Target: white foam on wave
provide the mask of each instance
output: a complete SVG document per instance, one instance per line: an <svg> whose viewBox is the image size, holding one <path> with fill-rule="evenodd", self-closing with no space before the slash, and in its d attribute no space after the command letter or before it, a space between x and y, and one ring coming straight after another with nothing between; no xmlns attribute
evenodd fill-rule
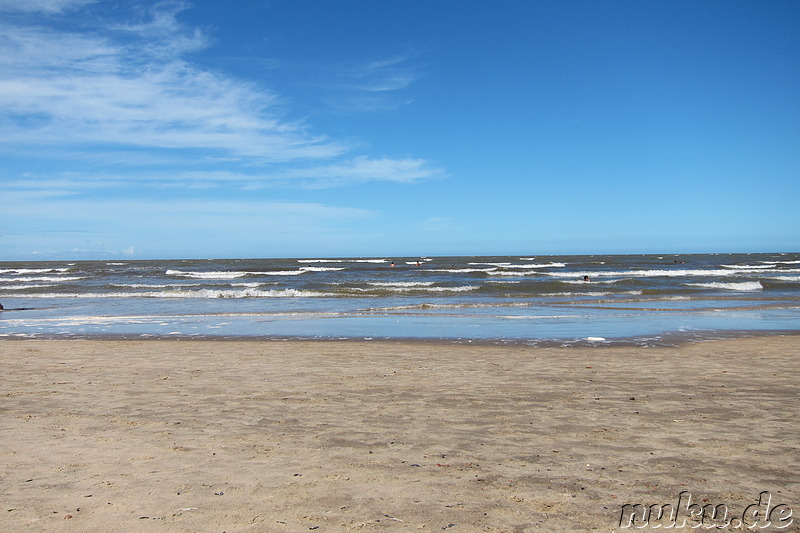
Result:
<svg viewBox="0 0 800 533"><path fill-rule="evenodd" d="M777 264L771 264L749 265L727 265L723 264L722 267L725 268L741 270L766 269L775 268Z"/></svg>
<svg viewBox="0 0 800 533"><path fill-rule="evenodd" d="M435 292L466 292L476 290L480 288L480 286L472 285L467 286L445 287L430 287L425 289L426 291Z"/></svg>
<svg viewBox="0 0 800 533"><path fill-rule="evenodd" d="M300 267L300 271L309 272L318 272L335 271L340 271L346 269L343 267L318 267L304 266Z"/></svg>
<svg viewBox="0 0 800 533"><path fill-rule="evenodd" d="M86 299L91 298L283 298L324 297L337 295L323 292L292 289L281 289L259 290L250 289L234 290L222 290L204 289L193 291L175 289L175 290L130 292L86 293L71 293L67 294L51 293L14 295L15 298L65 298L69 299L76 298Z"/></svg>
<svg viewBox="0 0 800 533"><path fill-rule="evenodd" d="M407 292L423 290L426 292L466 292L476 290L480 288L480 286L468 285L470 286L442 287L438 287L400 286L383 286L379 288L359 288L355 287L347 289L354 292L360 292L365 293L379 291L377 290L395 292Z"/></svg>
<svg viewBox="0 0 800 533"><path fill-rule="evenodd" d="M108 286L115 287L141 289L147 289L151 290L162 289L185 290L194 287L202 287L205 285L201 283L189 283L151 284L126 283L115 283ZM225 284L234 287L248 287L253 288L265 285L265 283L257 282L232 282ZM277 284L277 282L273 282L272 284Z"/></svg>
<svg viewBox="0 0 800 533"><path fill-rule="evenodd" d="M647 270L602 271L590 272L586 272L593 277L687 277L707 276L711 277L722 276L734 276L748 273L761 274L765 272L761 269L754 269L750 270L740 269L677 269L673 270L661 269L651 269ZM543 272L542 274L555 277L576 277L576 272L567 273L560 272ZM787 269L780 272L800 272L800 269Z"/></svg>
<svg viewBox="0 0 800 533"><path fill-rule="evenodd" d="M55 325L60 327L73 326L100 325L113 325L122 323L135 324L139 324L152 323L157 320L161 320L161 317L139 316L104 316L74 315L76 316L41 318L14 319L7 322L11 324L38 325Z"/></svg>
<svg viewBox="0 0 800 533"><path fill-rule="evenodd" d="M529 268L563 268L567 266L565 263L555 262L550 262L552 263L535 264L523 265L524 267Z"/></svg>
<svg viewBox="0 0 800 533"><path fill-rule="evenodd" d="M475 273L480 272L485 273L494 272L497 268L486 268L482 269L478 268L455 268L451 269L430 269L426 272L434 272L457 273Z"/></svg>
<svg viewBox="0 0 800 533"><path fill-rule="evenodd" d="M194 279L215 280L222 280L235 279L248 276L291 276L300 275L314 269L311 267L296 270L274 271L195 271L167 270L166 275L172 276L185 277Z"/></svg>
<svg viewBox="0 0 800 533"><path fill-rule="evenodd" d="M370 282L369 285L381 287L428 287L434 285L435 282L431 281L427 281L423 282L420 281L416 282L401 282Z"/></svg>
<svg viewBox="0 0 800 533"><path fill-rule="evenodd" d="M756 281L754 282L744 282L734 283L736 282L729 283L719 282L697 283L689 283L684 285L697 287L728 290L739 291L756 291L764 289L760 282Z"/></svg>
<svg viewBox="0 0 800 533"><path fill-rule="evenodd" d="M170 269L165 272L166 275L192 278L199 279L233 279L246 276L248 274L244 272L221 271L217 272L209 272L185 271Z"/></svg>
<svg viewBox="0 0 800 533"><path fill-rule="evenodd" d="M385 263L389 262L385 259L299 259L298 262L303 263L374 263L376 264Z"/></svg>
<svg viewBox="0 0 800 533"><path fill-rule="evenodd" d="M361 311L378 312L389 312L413 310L450 309L480 309L503 308L527 308L532 306L529 302L503 302L481 303L468 302L450 303L442 303L426 302L424 303L419 303L386 307L368 308Z"/></svg>
<svg viewBox="0 0 800 533"><path fill-rule="evenodd" d="M54 273L59 273L66 272L70 269L66 268L45 268L39 269L17 268L13 268L9 269L0 269L0 274L4 273L15 274L31 274Z"/></svg>
<svg viewBox="0 0 800 533"><path fill-rule="evenodd" d="M573 284L578 285L586 285L590 283L595 285L600 284L613 284L618 283L624 279L597 280L589 282L585 281L581 279L573 279L569 280L563 279L565 280L558 280L559 283Z"/></svg>
<svg viewBox="0 0 800 533"><path fill-rule="evenodd" d="M236 290L219 290L203 289L199 291L193 291L188 293L184 291L176 291L172 293L168 291L166 293L157 295L159 297L217 298L294 298L313 297L328 296L328 294L323 292L292 289L281 289L259 290L250 289Z"/></svg>
<svg viewBox="0 0 800 533"><path fill-rule="evenodd" d="M196 286L202 286L202 284L197 283L183 284L179 285L174 283L170 284L150 284L128 283L114 283L108 285L112 287L131 288L154 289L175 288L180 287L184 288Z"/></svg>
<svg viewBox="0 0 800 533"><path fill-rule="evenodd" d="M54 282L73 281L85 279L85 276L27 276L25 277L0 278L0 283L6 283L10 282L14 283L19 282Z"/></svg>
<svg viewBox="0 0 800 533"><path fill-rule="evenodd" d="M550 262L545 265L559 267L566 266L566 264L561 262ZM518 259L521 261L535 261L539 258L533 257L522 257Z"/></svg>
<svg viewBox="0 0 800 533"><path fill-rule="evenodd" d="M21 285L10 285L1 287L5 290L24 290L35 289L48 288L57 286L57 284L38 284L34 285L30 284L25 284Z"/></svg>
<svg viewBox="0 0 800 533"><path fill-rule="evenodd" d="M553 262L547 263L540 263L538 264L534 263L516 264L508 262L472 262L468 265L477 266L482 266L480 265L499 267L497 268L518 269L524 269L547 268L556 267L560 268L566 266L566 264Z"/></svg>
<svg viewBox="0 0 800 533"><path fill-rule="evenodd" d="M512 271L494 270L486 272L490 275L497 276L516 277L520 277L536 275L540 275L542 273L536 270L520 271Z"/></svg>
<svg viewBox="0 0 800 533"><path fill-rule="evenodd" d="M629 295L638 296L642 294L642 290L633 290L629 291L616 292L608 291L600 291L578 292L568 292L550 293L542 294L542 296L553 297L581 297L585 296L600 297L615 295L615 296L624 295Z"/></svg>

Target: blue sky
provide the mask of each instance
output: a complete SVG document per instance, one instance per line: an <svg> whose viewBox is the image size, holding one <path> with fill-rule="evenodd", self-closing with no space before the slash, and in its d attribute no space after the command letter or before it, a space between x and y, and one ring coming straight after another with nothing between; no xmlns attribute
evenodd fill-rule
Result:
<svg viewBox="0 0 800 533"><path fill-rule="evenodd" d="M800 245L800 1L686 1L268 0L210 1L0 0L0 260L163 258L375 256L799 251Z"/></svg>

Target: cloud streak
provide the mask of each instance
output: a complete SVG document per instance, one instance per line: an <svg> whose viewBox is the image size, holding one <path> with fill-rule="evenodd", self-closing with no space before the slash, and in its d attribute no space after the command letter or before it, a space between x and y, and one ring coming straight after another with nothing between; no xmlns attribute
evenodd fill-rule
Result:
<svg viewBox="0 0 800 533"><path fill-rule="evenodd" d="M79 8L86 5L96 2L98 0L27 0L23 1L15 0L0 0L0 12L12 12L19 11L24 12L59 13L69 9Z"/></svg>
<svg viewBox="0 0 800 533"><path fill-rule="evenodd" d="M415 68L411 66L410 55L399 55L388 58L369 61L355 62L338 66L328 80L326 89L331 93L326 104L334 111L341 114L348 114L356 112L371 112L391 110L410 104L411 100L403 95L403 90L411 86L419 78Z"/></svg>
<svg viewBox="0 0 800 533"><path fill-rule="evenodd" d="M0 139L11 145L51 145L55 147L83 147L90 152L92 145L151 147L162 149L198 149L268 162L334 157L346 151L344 145L310 134L300 125L281 120L277 113L277 97L247 84L195 68L172 53L163 58L150 57L147 62L107 39L36 28L7 28L7 38L0 46L4 75L0 84L0 105L5 119L0 127Z"/></svg>
<svg viewBox="0 0 800 533"><path fill-rule="evenodd" d="M263 87L195 66L185 59L186 55L209 46L209 40L201 31L183 26L176 17L188 6L182 3L164 3L153 5L149 20L133 22L110 22L87 31L68 31L45 25L45 21L23 16L20 23L1 26L6 38L0 41L0 137L7 149L22 150L44 146L62 155L91 157L96 151L129 147L171 151L196 165L198 151L206 158L225 157L234 162L261 164L302 162L339 158L353 150L348 144L311 131L305 124L285 118L282 98ZM387 61L370 63L360 70L358 91L366 93L405 89L413 78L396 72L397 58ZM56 14L88 5L88 1L72 0L13 3L2 0L0 8ZM385 166L392 174L407 161Z"/></svg>
<svg viewBox="0 0 800 533"><path fill-rule="evenodd" d="M44 251L53 256L67 256L75 250L148 250L156 256L172 252L153 252L149 244L159 232L176 233L159 239L167 243L204 242L197 234L216 235L220 248L237 238L242 249L250 243L240 235L251 233L253 242L271 243L269 235L282 235L292 244L326 235L351 238L362 219L377 216L370 210L319 203L320 195L305 203L312 189L353 186L369 182L411 184L444 176L444 171L424 159L363 153L368 143L337 139L313 130L306 122L290 118L289 101L265 86L201 66L191 59L213 47L213 37L181 21L189 2L146 0L128 5L100 0L0 0L0 153L6 164L0 170L0 208L4 214L0 235L5 251L22 256ZM380 100L403 91L415 80L405 57L351 65L347 83L336 85L343 103L373 94ZM282 201L273 192L278 189L291 190ZM363 112L363 103L353 104L353 112Z"/></svg>
<svg viewBox="0 0 800 533"><path fill-rule="evenodd" d="M29 174L20 178L7 180L4 185L7 194L22 194L52 197L74 194L89 191L123 189L135 183L149 187L189 187L252 190L264 188L303 188L320 189L376 181L412 184L420 181L443 177L445 172L433 166L423 159L407 158L377 158L360 156L332 164L282 170L249 172L233 170L207 170L151 171L119 175L111 173L91 174L85 173Z"/></svg>

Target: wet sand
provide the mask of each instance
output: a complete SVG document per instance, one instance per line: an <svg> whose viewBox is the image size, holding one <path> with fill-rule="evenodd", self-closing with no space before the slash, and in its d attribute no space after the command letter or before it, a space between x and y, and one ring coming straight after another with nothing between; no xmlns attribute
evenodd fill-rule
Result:
<svg viewBox="0 0 800 533"><path fill-rule="evenodd" d="M768 490L772 506L782 504L795 511L794 523L778 531L800 531L800 336L739 339L690 344L675 348L545 348L385 342L183 341L0 341L3 372L0 382L0 531L148 532L453 531L619 531L622 504L675 504L682 492L698 503L726 504L736 517Z"/></svg>

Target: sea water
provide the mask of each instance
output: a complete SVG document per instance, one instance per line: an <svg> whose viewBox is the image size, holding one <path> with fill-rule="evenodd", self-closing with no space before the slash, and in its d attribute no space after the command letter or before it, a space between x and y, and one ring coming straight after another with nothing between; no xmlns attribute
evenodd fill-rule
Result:
<svg viewBox="0 0 800 533"><path fill-rule="evenodd" d="M0 338L202 338L407 339L538 344L667 344L683 339L709 339L729 336L800 331L800 253L768 254L640 255L366 258L320 258L34 262L0 262L0 301L7 309L0 313Z"/></svg>

